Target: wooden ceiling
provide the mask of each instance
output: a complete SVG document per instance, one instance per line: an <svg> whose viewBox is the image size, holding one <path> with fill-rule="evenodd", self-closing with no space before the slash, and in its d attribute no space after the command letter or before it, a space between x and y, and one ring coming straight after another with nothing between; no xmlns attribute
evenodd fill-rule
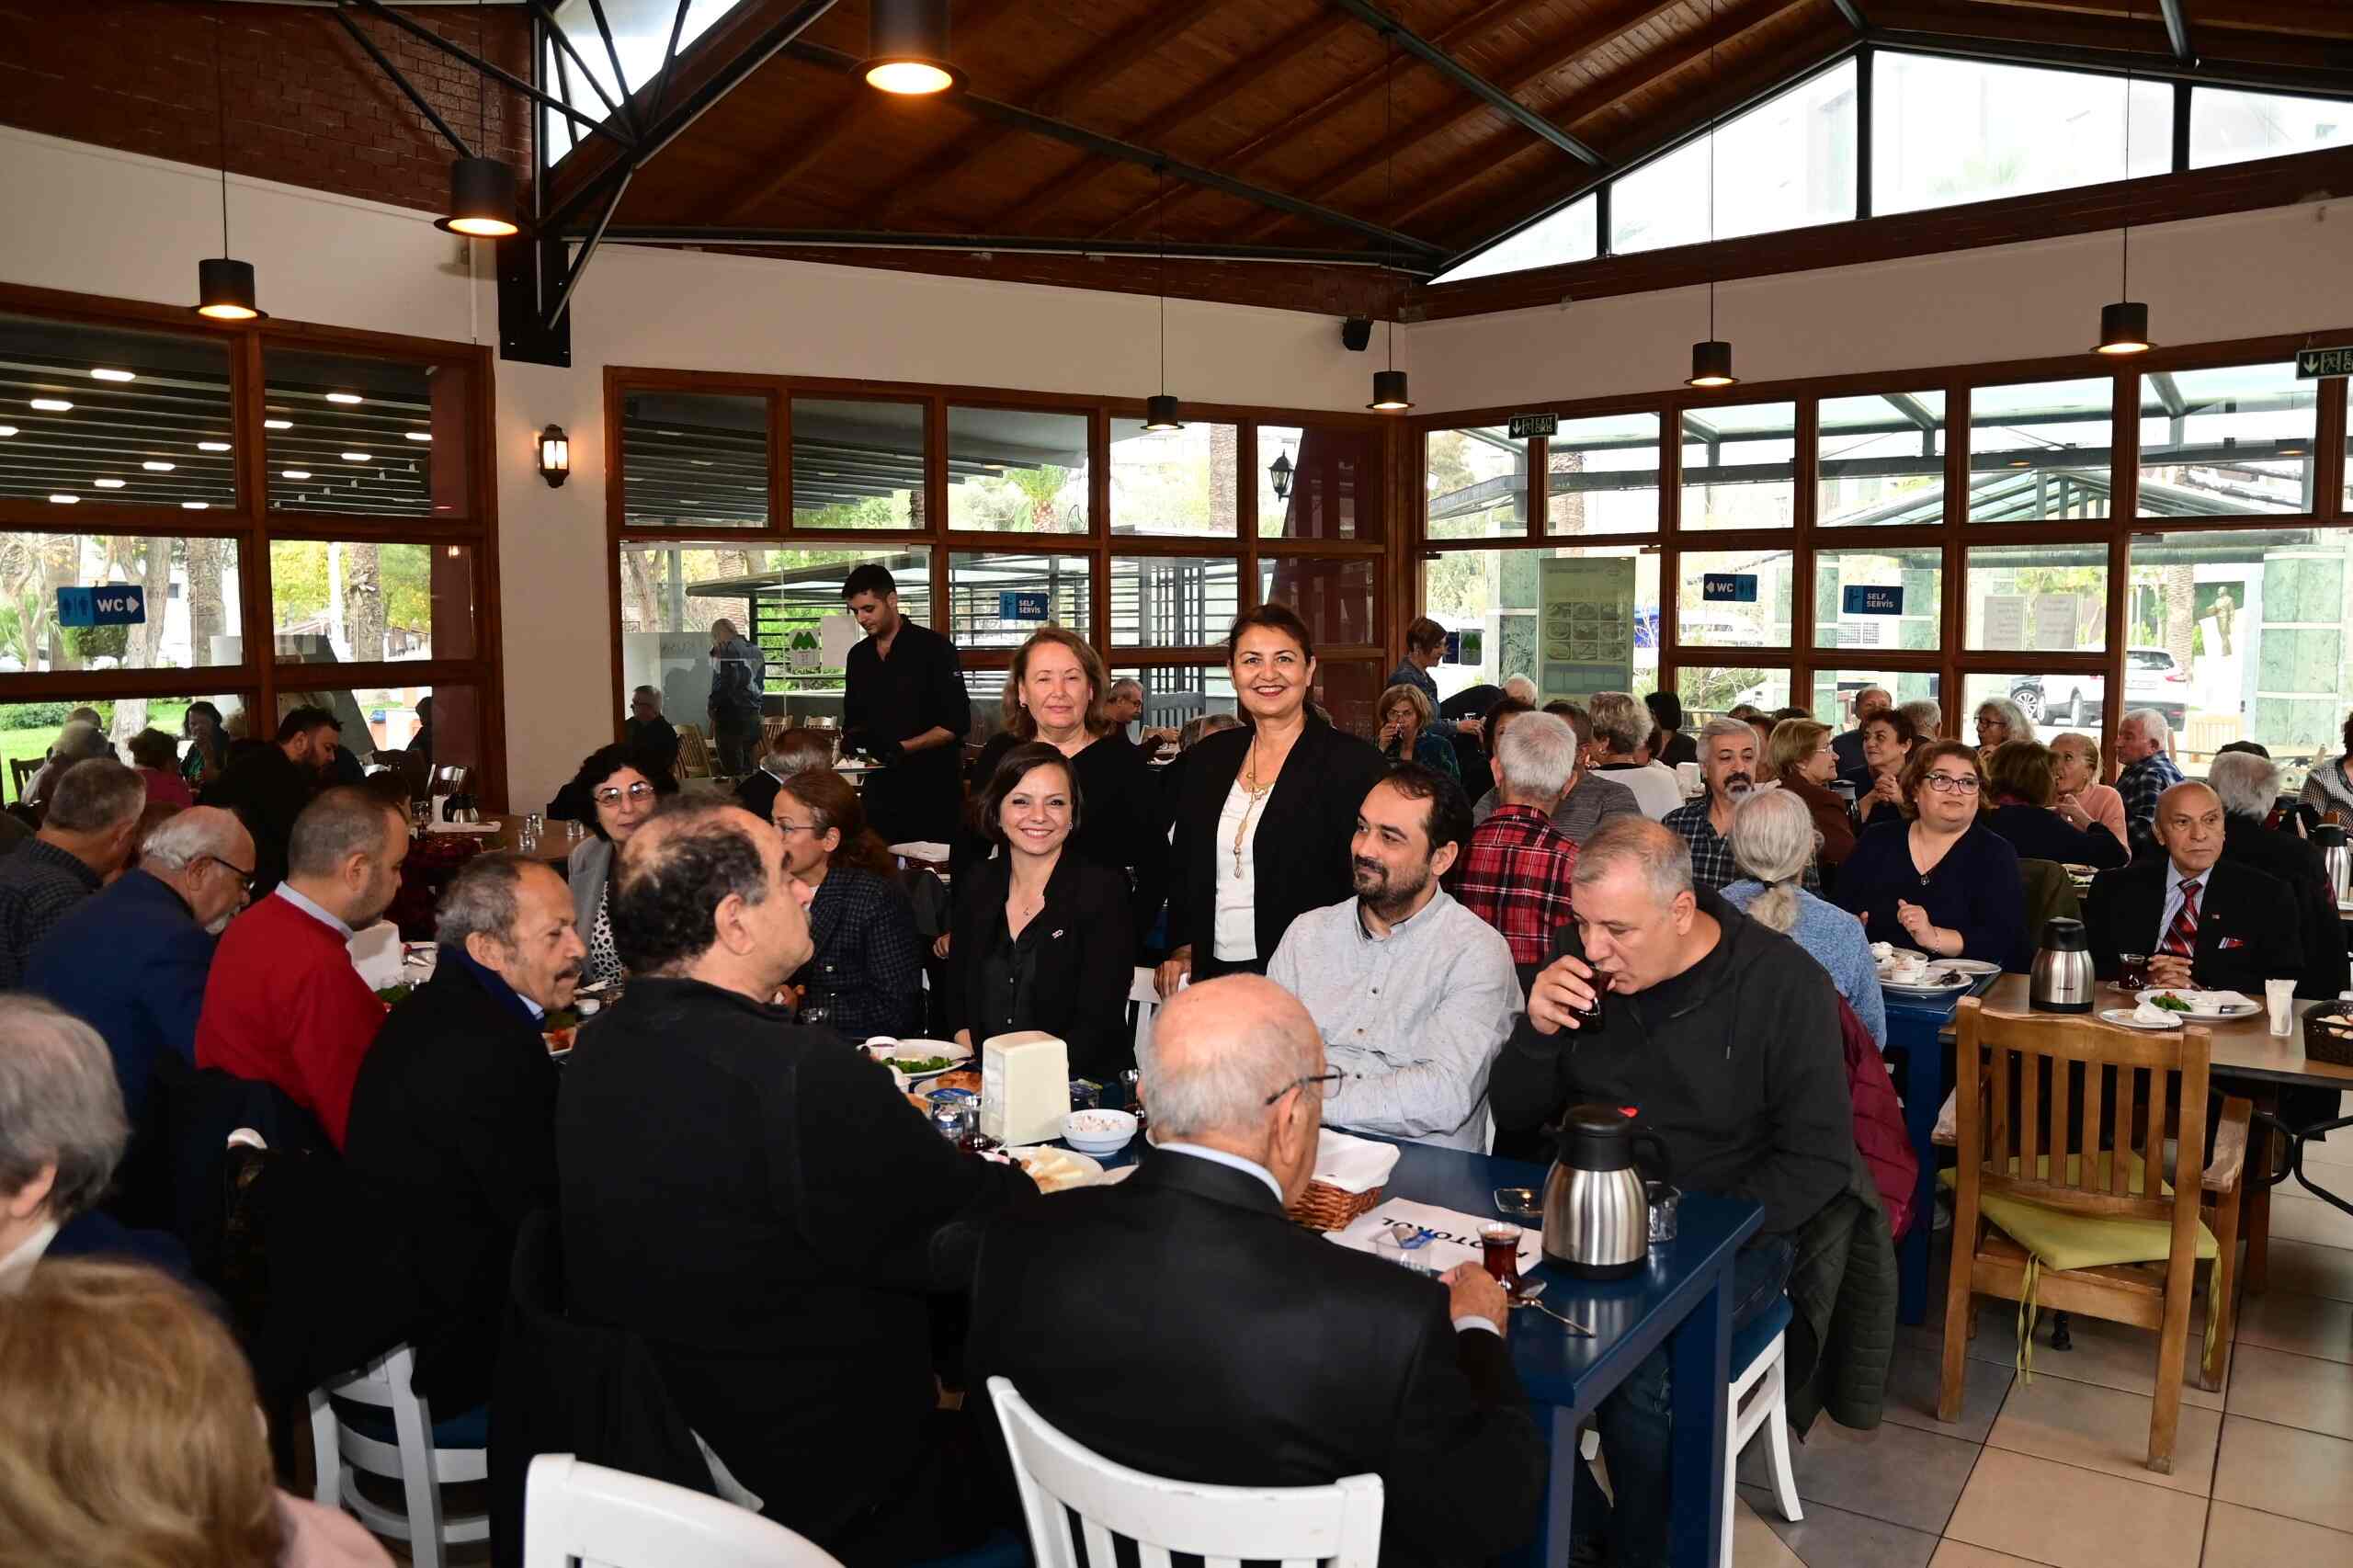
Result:
<svg viewBox="0 0 2353 1568"><path fill-rule="evenodd" d="M1770 86L1871 39L2169 70L2239 85L2353 85L2353 5L2342 0L1380 0L1381 9L1461 69L1450 74L1385 40L1366 0L958 0L951 52L969 78L965 94L907 101L873 91L848 67L867 47L865 0L840 0L721 98L633 176L613 217L613 236L642 241L665 234L721 250L774 233L996 237L1169 246L1168 292L1389 315L1404 294L1405 274L1363 264L1401 256L1425 275L1467 246L1548 209ZM1162 276L1150 256L1036 255L980 244L952 250L796 246L768 255L1119 289L1153 290ZM746 0L682 61L676 92L684 94L810 5ZM583 190L612 154L596 141L551 173L550 210ZM1279 247L1290 262L1188 256L1188 247ZM602 201L584 204L566 232L593 230ZM1109 155L1104 137L1146 156Z"/></svg>

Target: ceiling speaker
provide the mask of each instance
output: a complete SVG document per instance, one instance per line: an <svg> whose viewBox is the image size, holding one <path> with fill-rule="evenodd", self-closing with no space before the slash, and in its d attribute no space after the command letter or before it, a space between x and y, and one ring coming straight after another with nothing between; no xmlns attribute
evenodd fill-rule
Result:
<svg viewBox="0 0 2353 1568"><path fill-rule="evenodd" d="M1342 344L1348 350L1361 352L1369 348L1373 323L1368 317L1350 317L1344 320L1341 332Z"/></svg>

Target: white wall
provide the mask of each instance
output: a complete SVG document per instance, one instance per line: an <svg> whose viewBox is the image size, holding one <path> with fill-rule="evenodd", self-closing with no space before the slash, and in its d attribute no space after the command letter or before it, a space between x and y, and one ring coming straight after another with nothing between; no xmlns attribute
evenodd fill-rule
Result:
<svg viewBox="0 0 2353 1568"><path fill-rule="evenodd" d="M609 364L968 384L1095 394L1156 391L1154 302L1149 298L733 256L611 248L595 260L574 303L574 368L497 364L498 496L510 790L517 805L546 801L583 753L611 733L609 570L605 556L602 371ZM2115 236L2097 235L1733 283L1720 290L1718 318L1745 379L1760 380L2046 355L2056 345L2091 342L2099 305L2113 296ZM219 253L218 182L208 170L0 128L0 281L179 304L192 303L196 259ZM264 307L281 318L453 340L494 339L496 304L487 275L470 287L458 245L418 212L233 177L233 250L256 265ZM1704 290L1684 290L1414 326L1399 334L1398 350L1424 412L1661 389L1677 382L1705 321ZM2353 278L2343 259L2349 214L2318 204L2179 223L2134 233L2134 294L2149 301L2161 341L2220 340L2353 324ZM1332 317L1178 301L1169 302L1169 389L1189 399L1309 408L1360 408L1373 358L1341 350ZM552 492L536 476L536 431L552 421L573 436L574 479Z"/></svg>
<svg viewBox="0 0 2353 1568"><path fill-rule="evenodd" d="M2097 340L2099 308L2117 297L2119 235L2107 233L1728 282L1717 288L1717 334L1733 344L1743 380L1767 381L2046 357ZM1707 290L1699 287L1417 324L1403 338L1421 412L1513 404L1535 408L1582 398L1665 390L1687 376L1691 342L1707 337ZM2338 200L2136 228L2131 236L2131 295L2150 304L2153 333L2162 344L2220 341L2353 325L2353 204Z"/></svg>

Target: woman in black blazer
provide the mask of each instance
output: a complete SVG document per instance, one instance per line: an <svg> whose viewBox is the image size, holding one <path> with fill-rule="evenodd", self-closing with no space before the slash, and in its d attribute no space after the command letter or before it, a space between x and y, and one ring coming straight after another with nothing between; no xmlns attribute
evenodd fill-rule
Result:
<svg viewBox="0 0 2353 1568"><path fill-rule="evenodd" d="M1370 743L1337 730L1310 710L1308 697L1317 666L1307 630L1295 612L1270 603L1236 618L1228 638L1229 664L1247 727L1208 736L1191 750L1173 812L1167 929L1170 950L1156 977L1161 996L1171 996L1188 975L1201 979L1243 971L1262 973L1291 921L1302 913L1352 897L1351 844L1359 806L1387 765Z"/></svg>
<svg viewBox="0 0 2353 1568"><path fill-rule="evenodd" d="M1028 742L1004 754L975 813L1001 852L959 878L947 1000L948 1023L959 1041L976 1048L990 1037L1016 1030L1039 1029L1066 1041L1072 1073L1101 1081L1134 1063L1125 1011L1134 969L1127 875L1086 858L1074 847L1074 834L1085 812L1073 764L1050 742Z"/></svg>

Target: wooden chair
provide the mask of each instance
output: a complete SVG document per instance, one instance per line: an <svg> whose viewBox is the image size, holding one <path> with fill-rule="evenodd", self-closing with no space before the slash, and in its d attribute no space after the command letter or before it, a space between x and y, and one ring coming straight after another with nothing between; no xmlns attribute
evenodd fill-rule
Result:
<svg viewBox="0 0 2353 1568"><path fill-rule="evenodd" d="M45 764L46 758L41 756L9 759L9 769L14 799L22 802L30 778Z"/></svg>
<svg viewBox="0 0 2353 1568"><path fill-rule="evenodd" d="M679 743L678 771L680 778L708 778L712 777L712 761L709 744L699 726L691 723L676 724Z"/></svg>
<svg viewBox="0 0 2353 1568"><path fill-rule="evenodd" d="M1968 998L1957 1011L1956 1180L1938 1419L1951 1423L1961 1413L1966 1346L1975 1293L2095 1316L2158 1332L2157 1363L2147 1463L2157 1473L2171 1473L2202 1203L2210 1200L2218 1251L2213 1347L2200 1365L2200 1385L2215 1389L2230 1342L2239 1184L2251 1108L2244 1098L2225 1100L2211 1164L2203 1159L2211 1035L2202 1027L2156 1033L2130 1030L2078 1016L1987 1016L1979 998ZM2039 1267L2030 1253L1984 1213L1983 1199L1998 1195L2091 1220L2155 1221L2171 1227L2163 1256L2153 1261L2080 1268ZM2169 1106L2180 1107L2169 1195L2161 1189Z"/></svg>

